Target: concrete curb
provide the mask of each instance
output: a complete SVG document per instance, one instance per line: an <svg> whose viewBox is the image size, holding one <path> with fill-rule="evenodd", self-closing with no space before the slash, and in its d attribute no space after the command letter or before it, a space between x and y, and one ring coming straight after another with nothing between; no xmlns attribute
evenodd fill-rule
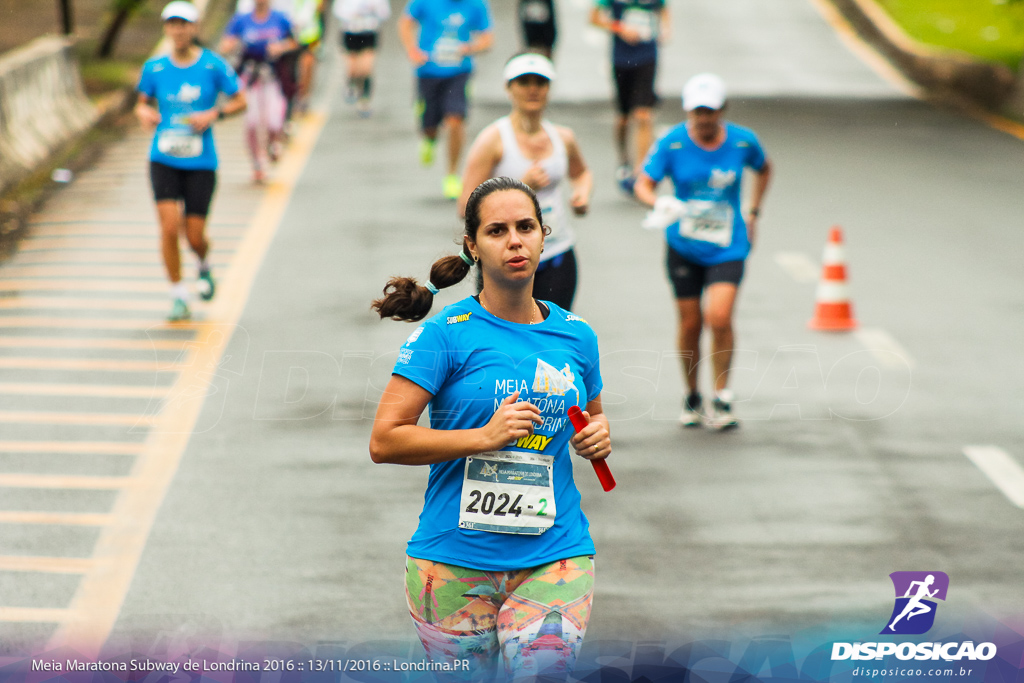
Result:
<svg viewBox="0 0 1024 683"><path fill-rule="evenodd" d="M874 47L909 79L926 90L930 97L957 102L967 101L991 110L999 110L1013 97L1016 79L1012 71L1004 65L976 60L968 55L923 44L907 35L874 0L827 0L847 21L863 40Z"/></svg>
<svg viewBox="0 0 1024 683"><path fill-rule="evenodd" d="M100 114L86 97L70 41L54 36L44 36L4 56L0 61L0 194L14 186L43 164L59 149L95 124Z"/></svg>

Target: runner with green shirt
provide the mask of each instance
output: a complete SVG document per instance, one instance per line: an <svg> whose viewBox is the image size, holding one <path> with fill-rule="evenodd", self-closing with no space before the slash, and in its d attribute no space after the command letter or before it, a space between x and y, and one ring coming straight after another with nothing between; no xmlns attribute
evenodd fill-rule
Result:
<svg viewBox="0 0 1024 683"><path fill-rule="evenodd" d="M669 13L664 0L597 0L591 12L591 23L612 32L613 38L612 59L619 114L615 126L615 138L620 164L616 172L616 179L627 194L632 195L634 182L642 160L653 142L654 108L657 103L655 84L659 42L668 41L670 24ZM633 154L629 150L629 130L631 122L633 127Z"/></svg>

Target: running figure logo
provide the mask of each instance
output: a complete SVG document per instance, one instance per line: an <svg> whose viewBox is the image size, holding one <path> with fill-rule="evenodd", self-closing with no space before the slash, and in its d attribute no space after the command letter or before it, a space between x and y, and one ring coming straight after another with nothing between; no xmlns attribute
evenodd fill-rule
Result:
<svg viewBox="0 0 1024 683"><path fill-rule="evenodd" d="M894 608L887 625L880 633L912 635L923 634L933 627L937 605L936 600L945 601L950 579L947 574L937 571L930 572L893 572L890 577L894 585L896 596Z"/></svg>
<svg viewBox="0 0 1024 683"><path fill-rule="evenodd" d="M575 384L575 377L568 363L560 370L542 360L538 359L532 391L536 393L542 393L549 397L553 395L563 396L570 391L575 391L578 404L581 392Z"/></svg>

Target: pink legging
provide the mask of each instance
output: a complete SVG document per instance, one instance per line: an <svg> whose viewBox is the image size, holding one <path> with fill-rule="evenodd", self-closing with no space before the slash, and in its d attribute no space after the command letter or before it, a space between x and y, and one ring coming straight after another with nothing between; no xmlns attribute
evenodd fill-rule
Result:
<svg viewBox="0 0 1024 683"><path fill-rule="evenodd" d="M248 106L246 112L246 136L253 164L256 169L262 169L267 146L272 142L280 139L283 132L287 106L287 102L278 81L271 77L259 76L252 79L246 89ZM261 131L266 131L267 141L261 140Z"/></svg>

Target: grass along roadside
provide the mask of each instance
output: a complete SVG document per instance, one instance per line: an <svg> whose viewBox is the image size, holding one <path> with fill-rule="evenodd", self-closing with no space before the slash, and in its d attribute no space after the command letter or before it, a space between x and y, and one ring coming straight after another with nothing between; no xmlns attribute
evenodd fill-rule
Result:
<svg viewBox="0 0 1024 683"><path fill-rule="evenodd" d="M1002 63L1016 71L1024 55L1024 3L1019 0L876 0L911 37L927 44L968 53L984 60Z"/></svg>

